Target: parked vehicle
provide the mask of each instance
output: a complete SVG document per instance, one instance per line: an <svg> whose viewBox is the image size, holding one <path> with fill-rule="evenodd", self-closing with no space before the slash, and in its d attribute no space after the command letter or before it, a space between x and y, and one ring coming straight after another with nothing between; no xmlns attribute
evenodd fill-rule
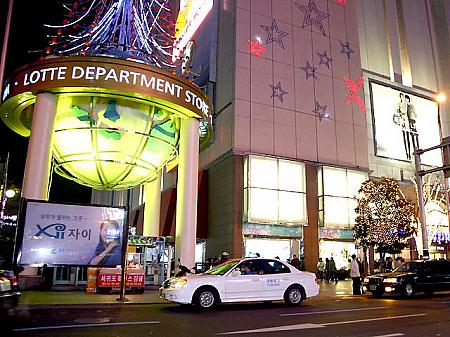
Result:
<svg viewBox="0 0 450 337"><path fill-rule="evenodd" d="M2 316L6 313L12 308L16 307L18 305L20 293L18 285L17 279L13 272L8 270L0 270L0 313Z"/></svg>
<svg viewBox="0 0 450 337"><path fill-rule="evenodd" d="M279 260L259 258L244 258L229 261L209 270L202 274L188 274L182 277L175 277L165 280L160 290L160 297L170 301L182 304L193 304L203 309L210 309L220 303L224 303L248 301L272 301L283 300L289 305L299 305L307 298L318 295L319 289L315 274L301 271L290 265Z"/></svg>
<svg viewBox="0 0 450 337"><path fill-rule="evenodd" d="M376 296L380 296L391 293L398 293L406 297L412 297L418 292L424 292L430 295L434 292L445 291L450 291L450 261L444 260L433 260L425 261L420 260L416 261L405 262L391 272L376 274L365 278L363 284L363 290L371 293Z"/></svg>

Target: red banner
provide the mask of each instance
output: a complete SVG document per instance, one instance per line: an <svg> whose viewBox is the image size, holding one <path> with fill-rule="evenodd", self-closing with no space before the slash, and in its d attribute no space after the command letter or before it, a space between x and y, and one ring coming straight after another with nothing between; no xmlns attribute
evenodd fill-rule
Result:
<svg viewBox="0 0 450 337"><path fill-rule="evenodd" d="M121 279L121 274L99 274L97 280L97 287L120 287ZM126 287L144 287L144 275L142 274L134 275L126 275Z"/></svg>

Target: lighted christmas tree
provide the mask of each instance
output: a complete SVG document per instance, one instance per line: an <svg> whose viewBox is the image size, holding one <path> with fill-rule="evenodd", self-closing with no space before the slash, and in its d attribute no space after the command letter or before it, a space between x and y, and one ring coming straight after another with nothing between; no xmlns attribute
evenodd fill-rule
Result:
<svg viewBox="0 0 450 337"><path fill-rule="evenodd" d="M382 256L386 253L398 253L407 246L407 240L417 232L414 216L414 205L404 197L396 180L384 177L379 181L365 181L362 185L359 194L356 198L357 204L355 211L357 215L354 231L355 238L362 246L367 247L371 246L375 247Z"/></svg>
<svg viewBox="0 0 450 337"><path fill-rule="evenodd" d="M45 49L46 54L63 55L106 55L123 59L130 59L139 61L165 69L175 69L175 63L172 58L176 18L174 14L173 1L162 0L79 0L63 5L67 11L66 16L61 25L45 25L52 29L53 34L49 35L50 45Z"/></svg>

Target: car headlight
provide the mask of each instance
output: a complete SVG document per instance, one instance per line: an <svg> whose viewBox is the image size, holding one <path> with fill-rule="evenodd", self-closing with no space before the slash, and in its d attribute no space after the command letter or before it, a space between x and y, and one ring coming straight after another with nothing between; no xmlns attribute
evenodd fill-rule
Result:
<svg viewBox="0 0 450 337"><path fill-rule="evenodd" d="M187 279L185 278L181 278L177 279L171 282L171 287L175 288L176 289L180 288L187 283Z"/></svg>
<svg viewBox="0 0 450 337"><path fill-rule="evenodd" d="M383 279L383 283L398 283L398 279L395 277L390 277L392 278L387 278Z"/></svg>
<svg viewBox="0 0 450 337"><path fill-rule="evenodd" d="M369 283L369 278L367 277L365 277L363 281L365 283Z"/></svg>

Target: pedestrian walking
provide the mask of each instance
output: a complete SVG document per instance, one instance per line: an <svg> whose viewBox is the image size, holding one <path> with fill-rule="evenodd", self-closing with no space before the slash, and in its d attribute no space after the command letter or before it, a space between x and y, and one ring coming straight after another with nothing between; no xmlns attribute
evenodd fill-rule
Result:
<svg viewBox="0 0 450 337"><path fill-rule="evenodd" d="M319 260L317 264L317 267L319 275L320 280L323 281L325 276L325 262L321 259L323 258L319 258Z"/></svg>
<svg viewBox="0 0 450 337"><path fill-rule="evenodd" d="M329 263L329 267L327 267L327 269L330 275L330 281L333 282L333 280L336 284L338 283L337 272L337 271L334 259L333 257L330 257Z"/></svg>
<svg viewBox="0 0 450 337"><path fill-rule="evenodd" d="M352 285L353 295L361 295L361 283L360 268L358 263L356 259L356 255L354 253L352 256L350 275L352 279Z"/></svg>

